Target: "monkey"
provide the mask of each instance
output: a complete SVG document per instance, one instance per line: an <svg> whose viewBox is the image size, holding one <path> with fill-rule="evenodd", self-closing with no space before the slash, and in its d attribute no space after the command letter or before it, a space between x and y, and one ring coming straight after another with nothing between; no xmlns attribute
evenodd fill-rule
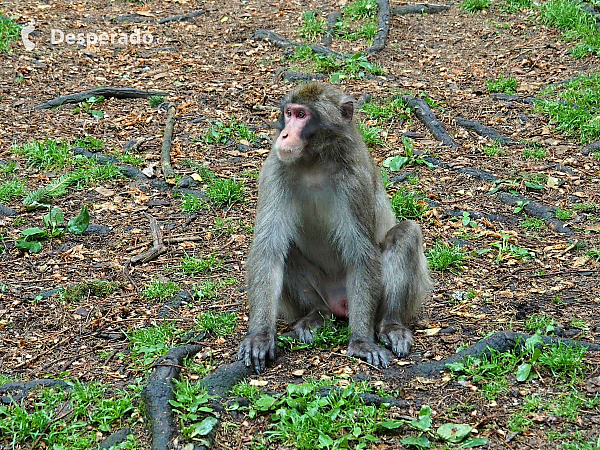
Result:
<svg viewBox="0 0 600 450"><path fill-rule="evenodd" d="M413 340L412 333L405 325L421 305L432 285L423 248L422 230L416 222L409 220L397 223L378 170L353 120L354 108L353 99L330 85L313 82L299 86L283 98L276 138L259 174L258 200L253 239L246 263L246 277L249 308L249 329L239 348L238 359L259 373L265 370L267 360L275 359L276 320L280 316L290 323L301 342L311 342L318 328L334 316L348 319L350 334L347 355L360 358L377 367L387 367L394 356L407 356ZM384 347L375 341L376 334Z"/></svg>

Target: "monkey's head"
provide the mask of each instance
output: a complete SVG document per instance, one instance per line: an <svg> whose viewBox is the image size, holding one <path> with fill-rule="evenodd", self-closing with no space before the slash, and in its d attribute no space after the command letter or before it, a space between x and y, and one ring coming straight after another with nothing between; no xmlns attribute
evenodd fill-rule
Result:
<svg viewBox="0 0 600 450"><path fill-rule="evenodd" d="M279 159L285 163L290 163L304 157L306 159L317 156L325 144L330 147L338 139L349 136L348 132L353 133L354 126L352 122L354 109L353 104L353 99L340 91L328 85L312 82L298 87L284 98L281 109L281 116L277 126L280 131L274 144L274 148Z"/></svg>

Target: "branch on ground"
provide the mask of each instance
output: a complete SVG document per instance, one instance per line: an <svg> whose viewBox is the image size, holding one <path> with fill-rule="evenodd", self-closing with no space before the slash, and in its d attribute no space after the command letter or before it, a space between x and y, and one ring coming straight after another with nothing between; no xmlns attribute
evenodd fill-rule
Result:
<svg viewBox="0 0 600 450"><path fill-rule="evenodd" d="M500 134L494 129L486 125L484 125L476 121L465 119L460 117L456 117L455 120L458 125L483 137L486 137L490 139L503 145L511 146L517 144L513 139L504 136Z"/></svg>
<svg viewBox="0 0 600 450"><path fill-rule="evenodd" d="M421 120L434 136L438 140L452 148L457 148L458 146L453 139L447 132L441 123L437 119L435 115L427 103L421 98L408 95L403 95L402 98L413 111L419 120Z"/></svg>
<svg viewBox="0 0 600 450"><path fill-rule="evenodd" d="M263 40L283 49L304 47L307 44L304 44L292 41L277 33L264 29L260 29L251 35L251 39L258 41ZM321 45L313 44L307 46L315 53L334 56L338 59L343 60L347 59L349 55L337 52Z"/></svg>
<svg viewBox="0 0 600 450"><path fill-rule="evenodd" d="M553 229L554 231L568 235L574 235L573 231L569 228L565 226L564 222L556 218L554 212L554 208L551 208L535 200L530 200L523 196L518 194L513 194L505 192L499 192L496 194L503 203L510 205L514 205L521 201L524 211L530 215L543 219L549 227Z"/></svg>
<svg viewBox="0 0 600 450"><path fill-rule="evenodd" d="M156 218L147 213L144 213L150 222L150 227L151 233L153 240L153 246L148 250L132 257L129 262L130 265L134 265L138 263L145 263L157 257L166 251L167 249L163 242L162 232L157 222Z"/></svg>
<svg viewBox="0 0 600 450"><path fill-rule="evenodd" d="M64 104L77 103L88 100L91 97L98 97L102 96L106 98L128 99L133 98L148 98L152 96L167 96L168 93L157 91L150 91L131 88L119 88L103 87L84 91L79 93L64 95L35 106L34 109L48 109L60 106Z"/></svg>
<svg viewBox="0 0 600 450"><path fill-rule="evenodd" d="M342 17L341 13L337 11L329 13L326 18L327 23L327 27L321 42L323 46L330 46L332 43L337 23Z"/></svg>
<svg viewBox="0 0 600 450"><path fill-rule="evenodd" d="M390 6L388 0L377 0L378 8L378 17L377 21L378 25L378 30L376 35L370 48L366 50L366 54L372 54L381 51L385 46L389 32Z"/></svg>
<svg viewBox="0 0 600 450"><path fill-rule="evenodd" d="M17 403L26 398L30 391L39 387L48 387L59 386L65 389L71 389L71 385L61 380L47 379L36 379L24 382L12 382L0 386L0 403L7 405Z"/></svg>
<svg viewBox="0 0 600 450"><path fill-rule="evenodd" d="M186 14L170 16L159 20L157 24L161 24L175 22L179 22L196 18L206 13L206 10L197 10L199 11L194 11Z"/></svg>
<svg viewBox="0 0 600 450"><path fill-rule="evenodd" d="M392 9L392 14L395 15L422 14L432 14L446 11L450 9L450 5L432 4L419 4L413 5L399 6Z"/></svg>
<svg viewBox="0 0 600 450"><path fill-rule="evenodd" d="M172 136L174 127L176 107L173 103L168 107L168 111L164 135L161 153L161 162L162 172L166 182L169 184L174 185L176 181L175 178L175 173L171 165L170 158L170 153L172 142Z"/></svg>

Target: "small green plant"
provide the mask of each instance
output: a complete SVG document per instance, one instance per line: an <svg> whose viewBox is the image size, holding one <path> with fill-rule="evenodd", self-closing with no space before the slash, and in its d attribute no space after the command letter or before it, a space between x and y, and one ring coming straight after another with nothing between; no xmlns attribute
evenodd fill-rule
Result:
<svg viewBox="0 0 600 450"><path fill-rule="evenodd" d="M37 227L27 228L21 232L21 237L15 241L15 246L23 252L36 253L42 250L42 242L61 236L67 232L78 235L82 234L87 228L89 224L89 214L85 204L78 215L65 223L64 215L61 208L57 207L52 208L43 218L44 229Z"/></svg>
<svg viewBox="0 0 600 450"><path fill-rule="evenodd" d="M596 203L574 203L572 207L575 211L584 212L595 212L598 206Z"/></svg>
<svg viewBox="0 0 600 450"><path fill-rule="evenodd" d="M419 195L414 193L405 191L404 189L399 189L393 196L390 201L392 209L397 218L401 220L412 219L419 219L429 208L426 202L421 199Z"/></svg>
<svg viewBox="0 0 600 450"><path fill-rule="evenodd" d="M593 158L599 161L600 161L600 150L596 150L592 152L592 154Z"/></svg>
<svg viewBox="0 0 600 450"><path fill-rule="evenodd" d="M443 242L438 240L434 246L426 254L431 269L438 271L443 271L447 270L453 273L456 273L462 270L464 261L467 253L456 244L451 246Z"/></svg>
<svg viewBox="0 0 600 450"><path fill-rule="evenodd" d="M499 242L490 243L490 247L498 249L498 254L494 262L498 262L504 261L506 257L520 259L525 260L529 260L535 258L536 254L531 250L524 248L522 248L510 242L511 236L504 233L500 233L502 238L503 239Z"/></svg>
<svg viewBox="0 0 600 450"><path fill-rule="evenodd" d="M350 328L346 326L337 326L339 325L335 320L331 319L332 320L325 320L322 326L314 330L314 339L309 343L304 343L299 340L283 336L279 338L280 346L288 348L293 351L297 350L312 349L330 349L339 346L347 346L350 334Z"/></svg>
<svg viewBox="0 0 600 450"><path fill-rule="evenodd" d="M575 317L569 322L572 327L581 329L582 330L588 330L589 328L588 324L583 320L579 318Z"/></svg>
<svg viewBox="0 0 600 450"><path fill-rule="evenodd" d="M183 273L192 275L201 273L212 272L219 268L222 264L222 260L218 260L216 253L213 253L205 258L198 258L187 255L183 257L180 265L170 268L174 270L179 270Z"/></svg>
<svg viewBox="0 0 600 450"><path fill-rule="evenodd" d="M94 109L94 105L102 103L105 99L104 96L100 96L96 97L91 95L87 100L80 103L79 106L75 107L72 112L73 114L77 114L82 111L88 113L92 118L100 119L104 117L104 112L100 110Z"/></svg>
<svg viewBox="0 0 600 450"><path fill-rule="evenodd" d="M149 283L147 288L142 292L145 298L159 301L163 301L173 296L181 290L181 287L177 283L170 281L163 281L159 279L154 279Z"/></svg>
<svg viewBox="0 0 600 450"><path fill-rule="evenodd" d="M156 108L166 101L165 100L163 96L157 95L153 95L148 98L148 99L150 107L155 108Z"/></svg>
<svg viewBox="0 0 600 450"><path fill-rule="evenodd" d="M523 229L531 231L539 231L543 230L547 228L544 220L539 218L532 217L528 217L524 219L523 219L520 224Z"/></svg>
<svg viewBox="0 0 600 450"><path fill-rule="evenodd" d="M478 228L477 227L477 222L473 221L469 212L464 211L463 213L462 211L462 217L461 222L464 227Z"/></svg>
<svg viewBox="0 0 600 450"><path fill-rule="evenodd" d="M525 329L531 333L542 332L549 333L553 332L556 324L555 320L552 318L540 313L534 313L527 319L525 325Z"/></svg>
<svg viewBox="0 0 600 450"><path fill-rule="evenodd" d="M496 142L492 144L486 144L486 145L483 149L484 154L487 156L494 157L502 154L506 152L505 151L500 143L501 142Z"/></svg>
<svg viewBox="0 0 600 450"><path fill-rule="evenodd" d="M119 152L115 152L115 158L119 161L123 163L135 166L140 166L145 163L146 160L143 156L137 155L125 149Z"/></svg>
<svg viewBox="0 0 600 450"><path fill-rule="evenodd" d="M317 16L314 12L310 11L304 11L302 15L302 25L297 31L300 36L311 42L315 41L320 36L325 32L326 28L326 24L322 17Z"/></svg>
<svg viewBox="0 0 600 450"><path fill-rule="evenodd" d="M233 178L215 178L208 186L205 192L208 198L214 207L228 207L236 203L243 201L244 185L242 181L238 182Z"/></svg>
<svg viewBox="0 0 600 450"><path fill-rule="evenodd" d="M409 111L405 101L400 96L396 96L382 104L371 101L367 102L360 108L367 116L370 120L375 120L379 123L386 121L390 121L399 118L405 119L409 117Z"/></svg>
<svg viewBox="0 0 600 450"><path fill-rule="evenodd" d="M533 0L505 0L502 9L507 12L511 13L522 10L526 9L530 9L533 5Z"/></svg>
<svg viewBox="0 0 600 450"><path fill-rule="evenodd" d="M387 168L391 171L397 171L407 165L425 165L431 169L435 166L433 164L425 159L426 155L417 155L414 151L414 141L403 135L402 140L403 148L405 156L396 156L387 158L382 162L383 167Z"/></svg>
<svg viewBox="0 0 600 450"><path fill-rule="evenodd" d="M544 148L537 145L531 145L523 150L523 158L527 160L544 160L547 156L547 152Z"/></svg>
<svg viewBox="0 0 600 450"><path fill-rule="evenodd" d="M91 280L91 281L79 283L65 288L61 291L58 297L60 301L70 303L76 303L91 296L100 297L106 297L117 291L120 285L116 282L111 282L100 280Z"/></svg>
<svg viewBox="0 0 600 450"><path fill-rule="evenodd" d="M208 444L209 441L203 438L213 431L218 422L217 418L213 415L214 411L209 402L217 396L207 394L206 388L199 383L191 384L188 379L180 380L174 379L174 385L173 390L176 397L169 402L173 407L173 411L179 420L181 432L184 438L190 439Z"/></svg>
<svg viewBox="0 0 600 450"><path fill-rule="evenodd" d="M384 141L381 136L382 132L381 128L373 126L373 127L369 126L362 122L358 122L358 129L362 136L365 143L368 147L372 147L376 146L383 145Z"/></svg>
<svg viewBox="0 0 600 450"><path fill-rule="evenodd" d="M255 402L259 398L261 394L259 388L250 384L244 379L239 382L233 386L230 392L235 396L245 398L253 402Z"/></svg>
<svg viewBox="0 0 600 450"><path fill-rule="evenodd" d="M25 183L17 178L13 179L0 184L0 202L9 202L16 198L21 197L25 195Z"/></svg>
<svg viewBox="0 0 600 450"><path fill-rule="evenodd" d="M486 83L488 92L496 93L497 92L508 94L512 94L516 93L517 85L517 80L513 77L506 77L502 75L495 81L487 80ZM480 1L488 3L487 0L464 0L467 1L478 2Z"/></svg>
<svg viewBox="0 0 600 450"><path fill-rule="evenodd" d="M209 207L206 201L194 195L190 194L184 194L180 197L182 198L181 209L184 212L188 213L192 213L200 210L209 209Z"/></svg>
<svg viewBox="0 0 600 450"><path fill-rule="evenodd" d="M68 145L65 141L46 138L44 141L35 141L18 146L13 146L12 151L27 158L30 165L40 169L46 169L50 170L61 169L71 162L72 156L69 150Z"/></svg>
<svg viewBox="0 0 600 450"><path fill-rule="evenodd" d="M221 121L215 121L211 124L209 129L204 136L204 141L209 144L225 144L236 139L244 140L251 144L256 141L257 137L254 133L250 131L246 125L241 123L237 122L233 116L231 116L228 124Z"/></svg>
<svg viewBox="0 0 600 450"><path fill-rule="evenodd" d="M0 14L0 53L7 53L10 42L19 38L21 26L10 18Z"/></svg>
<svg viewBox="0 0 600 450"><path fill-rule="evenodd" d="M90 135L88 135L82 138L78 138L73 142L72 146L76 147L80 147L88 149L102 149L104 146L104 141L101 139L97 139Z"/></svg>
<svg viewBox="0 0 600 450"><path fill-rule="evenodd" d="M378 8L377 4L375 0L356 0L345 5L342 10L342 14L350 20L372 19L376 18L378 12Z"/></svg>
<svg viewBox="0 0 600 450"><path fill-rule="evenodd" d="M592 248L586 252L587 257L588 256L597 262L600 262L600 248Z"/></svg>
<svg viewBox="0 0 600 450"><path fill-rule="evenodd" d="M461 4L461 9L467 12L472 14L481 11L489 6L490 2L489 0L464 0Z"/></svg>
<svg viewBox="0 0 600 450"><path fill-rule="evenodd" d="M184 333L180 330L176 329L172 322L165 321L158 325L154 325L150 327L135 329L128 334L129 342L130 356L137 368L147 366L159 357L164 355L170 349L175 345L174 340Z"/></svg>
<svg viewBox="0 0 600 450"><path fill-rule="evenodd" d="M530 202L528 200L526 201L518 200L514 209L513 208L513 213L517 214L521 212Z"/></svg>
<svg viewBox="0 0 600 450"><path fill-rule="evenodd" d="M212 312L208 312L201 315L198 320L197 324L200 329L214 334L218 336L224 336L232 333L235 329L237 325L237 318L236 314L232 312L228 312L217 315Z"/></svg>
<svg viewBox="0 0 600 450"><path fill-rule="evenodd" d="M220 290L223 288L237 283L238 281L235 277L230 277L218 281L208 280L203 281L200 285L194 285L192 288L194 298L201 300L204 299L209 300L217 298Z"/></svg>
<svg viewBox="0 0 600 450"><path fill-rule="evenodd" d="M0 179L7 175L13 174L13 173L17 171L17 163L14 161L10 161L8 162L0 162Z"/></svg>
<svg viewBox="0 0 600 450"><path fill-rule="evenodd" d="M563 221L570 220L573 216L573 212L568 210L559 208L557 207L554 212L556 217L560 220Z"/></svg>

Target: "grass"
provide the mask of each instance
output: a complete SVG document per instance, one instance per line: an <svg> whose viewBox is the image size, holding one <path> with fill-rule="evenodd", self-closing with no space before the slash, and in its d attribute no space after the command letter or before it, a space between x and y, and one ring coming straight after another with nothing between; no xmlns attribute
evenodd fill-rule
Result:
<svg viewBox="0 0 600 450"><path fill-rule="evenodd" d="M523 151L523 158L526 160L544 160L547 156L547 150L542 147L536 144L529 144Z"/></svg>
<svg viewBox="0 0 600 450"><path fill-rule="evenodd" d="M351 20L376 19L378 12L378 8L377 4L375 0L356 0L349 3L342 8L342 13L344 17Z"/></svg>
<svg viewBox="0 0 600 450"><path fill-rule="evenodd" d="M209 184L205 192L208 198L214 207L228 207L232 205L243 201L244 185L242 181L238 182L234 179L217 177Z"/></svg>
<svg viewBox="0 0 600 450"><path fill-rule="evenodd" d="M343 326L334 320L325 320L323 325L316 330L314 338L310 343L304 343L296 339L284 337L279 338L283 345L291 350L316 349L329 349L341 346L347 346L348 344L350 333L350 328L347 326Z"/></svg>
<svg viewBox="0 0 600 450"><path fill-rule="evenodd" d="M165 102L165 98L159 95L153 95L148 98L148 99L150 107L155 108L156 108L160 105Z"/></svg>
<svg viewBox="0 0 600 450"><path fill-rule="evenodd" d="M202 273L211 272L221 267L223 261L218 259L216 253L213 253L205 258L198 258L187 255L182 258L181 264L172 268L180 270L183 274L193 275Z"/></svg>
<svg viewBox="0 0 600 450"><path fill-rule="evenodd" d="M592 75L578 77L563 85L551 88L541 93L545 98L541 99L535 103L535 109L547 115L551 123L555 125L557 130L567 135L578 137L581 143L585 144L600 139L600 118L598 114L600 110L600 74L590 74Z"/></svg>
<svg viewBox="0 0 600 450"><path fill-rule="evenodd" d="M4 15L0 15L0 53L7 53L10 42L15 40L19 38L21 29L20 25Z"/></svg>
<svg viewBox="0 0 600 450"><path fill-rule="evenodd" d="M399 117L405 119L409 117L409 112L405 101L400 97L395 97L383 103L376 103L372 101L366 102L360 109L365 113L370 120L375 120L379 123L393 120Z"/></svg>
<svg viewBox="0 0 600 450"><path fill-rule="evenodd" d="M586 254L588 256L597 262L600 262L600 248L594 248L587 251Z"/></svg>
<svg viewBox="0 0 600 450"><path fill-rule="evenodd" d="M169 400L174 412L179 421L179 426L181 433L186 440L197 439L208 434L214 429L218 422L217 418L212 415L213 409L209 402L217 396L208 395L204 386L200 383L190 384L188 379L181 380L173 379L174 383L173 390L175 399Z"/></svg>
<svg viewBox="0 0 600 450"><path fill-rule="evenodd" d="M438 271L448 271L455 273L462 270L462 263L464 262L466 255L465 251L456 244L451 246L438 240L435 245L428 251L426 255L431 269Z"/></svg>
<svg viewBox="0 0 600 450"><path fill-rule="evenodd" d="M572 207L575 211L584 212L595 212L598 207L599 206L595 203L591 202L585 202L581 203L576 203L572 205Z"/></svg>
<svg viewBox="0 0 600 450"><path fill-rule="evenodd" d="M219 291L225 287L231 285L235 284L239 281L235 277L231 277L216 281L211 280L207 280L203 281L200 285L194 285L192 288L194 298L201 300L203 299L210 300L215 299L219 296Z"/></svg>
<svg viewBox="0 0 600 450"><path fill-rule="evenodd" d="M25 194L25 182L16 178L9 181L6 181L0 184L0 202L4 202L7 203L11 201L16 198L23 197Z"/></svg>
<svg viewBox="0 0 600 450"><path fill-rule="evenodd" d="M142 386L136 384L123 389L118 389L92 381L83 383L77 381L70 383L70 388L57 387L43 388L28 395L33 401L31 405L26 406L21 403L15 403L5 406L0 406L0 435L4 436L8 448L37 448L83 450L97 448L99 440L103 440L115 429L132 427L140 413L134 405L138 403ZM133 434L129 434L125 444L119 448L135 449L139 447Z"/></svg>
<svg viewBox="0 0 600 450"><path fill-rule="evenodd" d="M527 217L521 221L520 226L524 229L530 231L538 231L545 230L547 227L544 220L539 218L531 217Z"/></svg>
<svg viewBox="0 0 600 450"><path fill-rule="evenodd" d="M500 155L505 153L505 151L500 143L501 142L496 142L492 144L486 144L486 145L483 149L483 151L486 156L493 157Z"/></svg>
<svg viewBox="0 0 600 450"><path fill-rule="evenodd" d="M541 22L547 25L555 27L563 31L565 40L578 41L578 43L571 52L574 57L583 57L589 54L600 54L600 33L596 27L596 23L597 19L585 9L581 3L571 0L550 0L543 3L539 6Z"/></svg>
<svg viewBox="0 0 600 450"><path fill-rule="evenodd" d="M488 92L499 93L512 94L516 93L517 85L517 80L513 77L508 77L500 76L496 81L488 80L486 82Z"/></svg>
<svg viewBox="0 0 600 450"><path fill-rule="evenodd" d="M187 213L191 213L208 208L206 201L194 195L190 194L183 194L182 197L181 210Z"/></svg>
<svg viewBox="0 0 600 450"><path fill-rule="evenodd" d="M322 17L318 16L312 11L304 11L302 15L302 23L301 27L297 31L299 36L310 42L316 41L325 31L327 26L325 21Z"/></svg>
<svg viewBox="0 0 600 450"><path fill-rule="evenodd" d="M237 317L235 313L231 312L222 313L218 315L212 312L202 313L197 322L198 327L202 330L207 331L217 336L223 336L231 334L235 329L237 325Z"/></svg>
<svg viewBox="0 0 600 450"><path fill-rule="evenodd" d="M560 220L563 221L570 220L573 216L574 215L572 211L567 210L563 209L557 207L554 212L556 217Z"/></svg>
<svg viewBox="0 0 600 450"><path fill-rule="evenodd" d="M370 62L364 53L359 52L343 60L338 60L335 56L316 53L308 46L297 47L295 52L288 57L293 61L305 61L311 63L313 70L318 73L329 74L331 82L338 82L344 79L363 79L367 74L381 75L384 73L383 69L377 65Z"/></svg>
<svg viewBox="0 0 600 450"><path fill-rule="evenodd" d="M461 4L461 9L469 13L474 13L479 12L486 8L490 5L490 0L464 0Z"/></svg>
<svg viewBox="0 0 600 450"><path fill-rule="evenodd" d="M256 141L257 137L256 134L249 130L247 125L237 122L232 115L228 123L220 121L214 121L210 126L209 130L205 133L204 138L205 143L212 144L226 144L231 141L238 140L244 140L251 144Z"/></svg>
<svg viewBox="0 0 600 450"><path fill-rule="evenodd" d="M384 141L381 136L382 132L381 128L373 126L373 127L369 126L362 122L358 122L358 129L362 136L365 143L368 147L372 147L376 146L383 145Z"/></svg>
<svg viewBox="0 0 600 450"><path fill-rule="evenodd" d="M422 200L418 194L399 189L393 196L390 201L392 209L397 218L401 220L412 219L419 219L429 208L426 202Z"/></svg>
<svg viewBox="0 0 600 450"><path fill-rule="evenodd" d="M79 283L65 288L61 291L58 298L61 301L69 303L75 303L84 300L91 296L100 297L106 297L117 291L120 285L116 282L111 282L100 280L91 280L91 281Z"/></svg>
<svg viewBox="0 0 600 450"><path fill-rule="evenodd" d="M525 325L525 329L532 334L538 332L542 332L546 333L552 331L553 331L556 322L553 318L540 313L535 313L527 318Z"/></svg>
<svg viewBox="0 0 600 450"><path fill-rule="evenodd" d="M171 322L165 321L159 325L155 325L150 327L137 329L132 331L128 334L129 342L130 357L136 367L144 367L149 365L159 357L164 355L170 349L174 346L174 340L184 332L177 329Z"/></svg>
<svg viewBox="0 0 600 450"><path fill-rule="evenodd" d="M159 301L163 301L173 296L179 292L181 288L177 283L170 281L163 281L159 279L154 279L149 283L147 287L143 292L143 296L148 299Z"/></svg>
<svg viewBox="0 0 600 450"><path fill-rule="evenodd" d="M46 138L44 141L35 141L17 146L13 146L12 151L27 158L29 165L41 169L55 170L64 168L72 162L73 156L66 141Z"/></svg>
<svg viewBox="0 0 600 450"><path fill-rule="evenodd" d="M530 8L534 5L532 0L505 0L502 9L506 12L510 12L510 13L519 11Z"/></svg>

